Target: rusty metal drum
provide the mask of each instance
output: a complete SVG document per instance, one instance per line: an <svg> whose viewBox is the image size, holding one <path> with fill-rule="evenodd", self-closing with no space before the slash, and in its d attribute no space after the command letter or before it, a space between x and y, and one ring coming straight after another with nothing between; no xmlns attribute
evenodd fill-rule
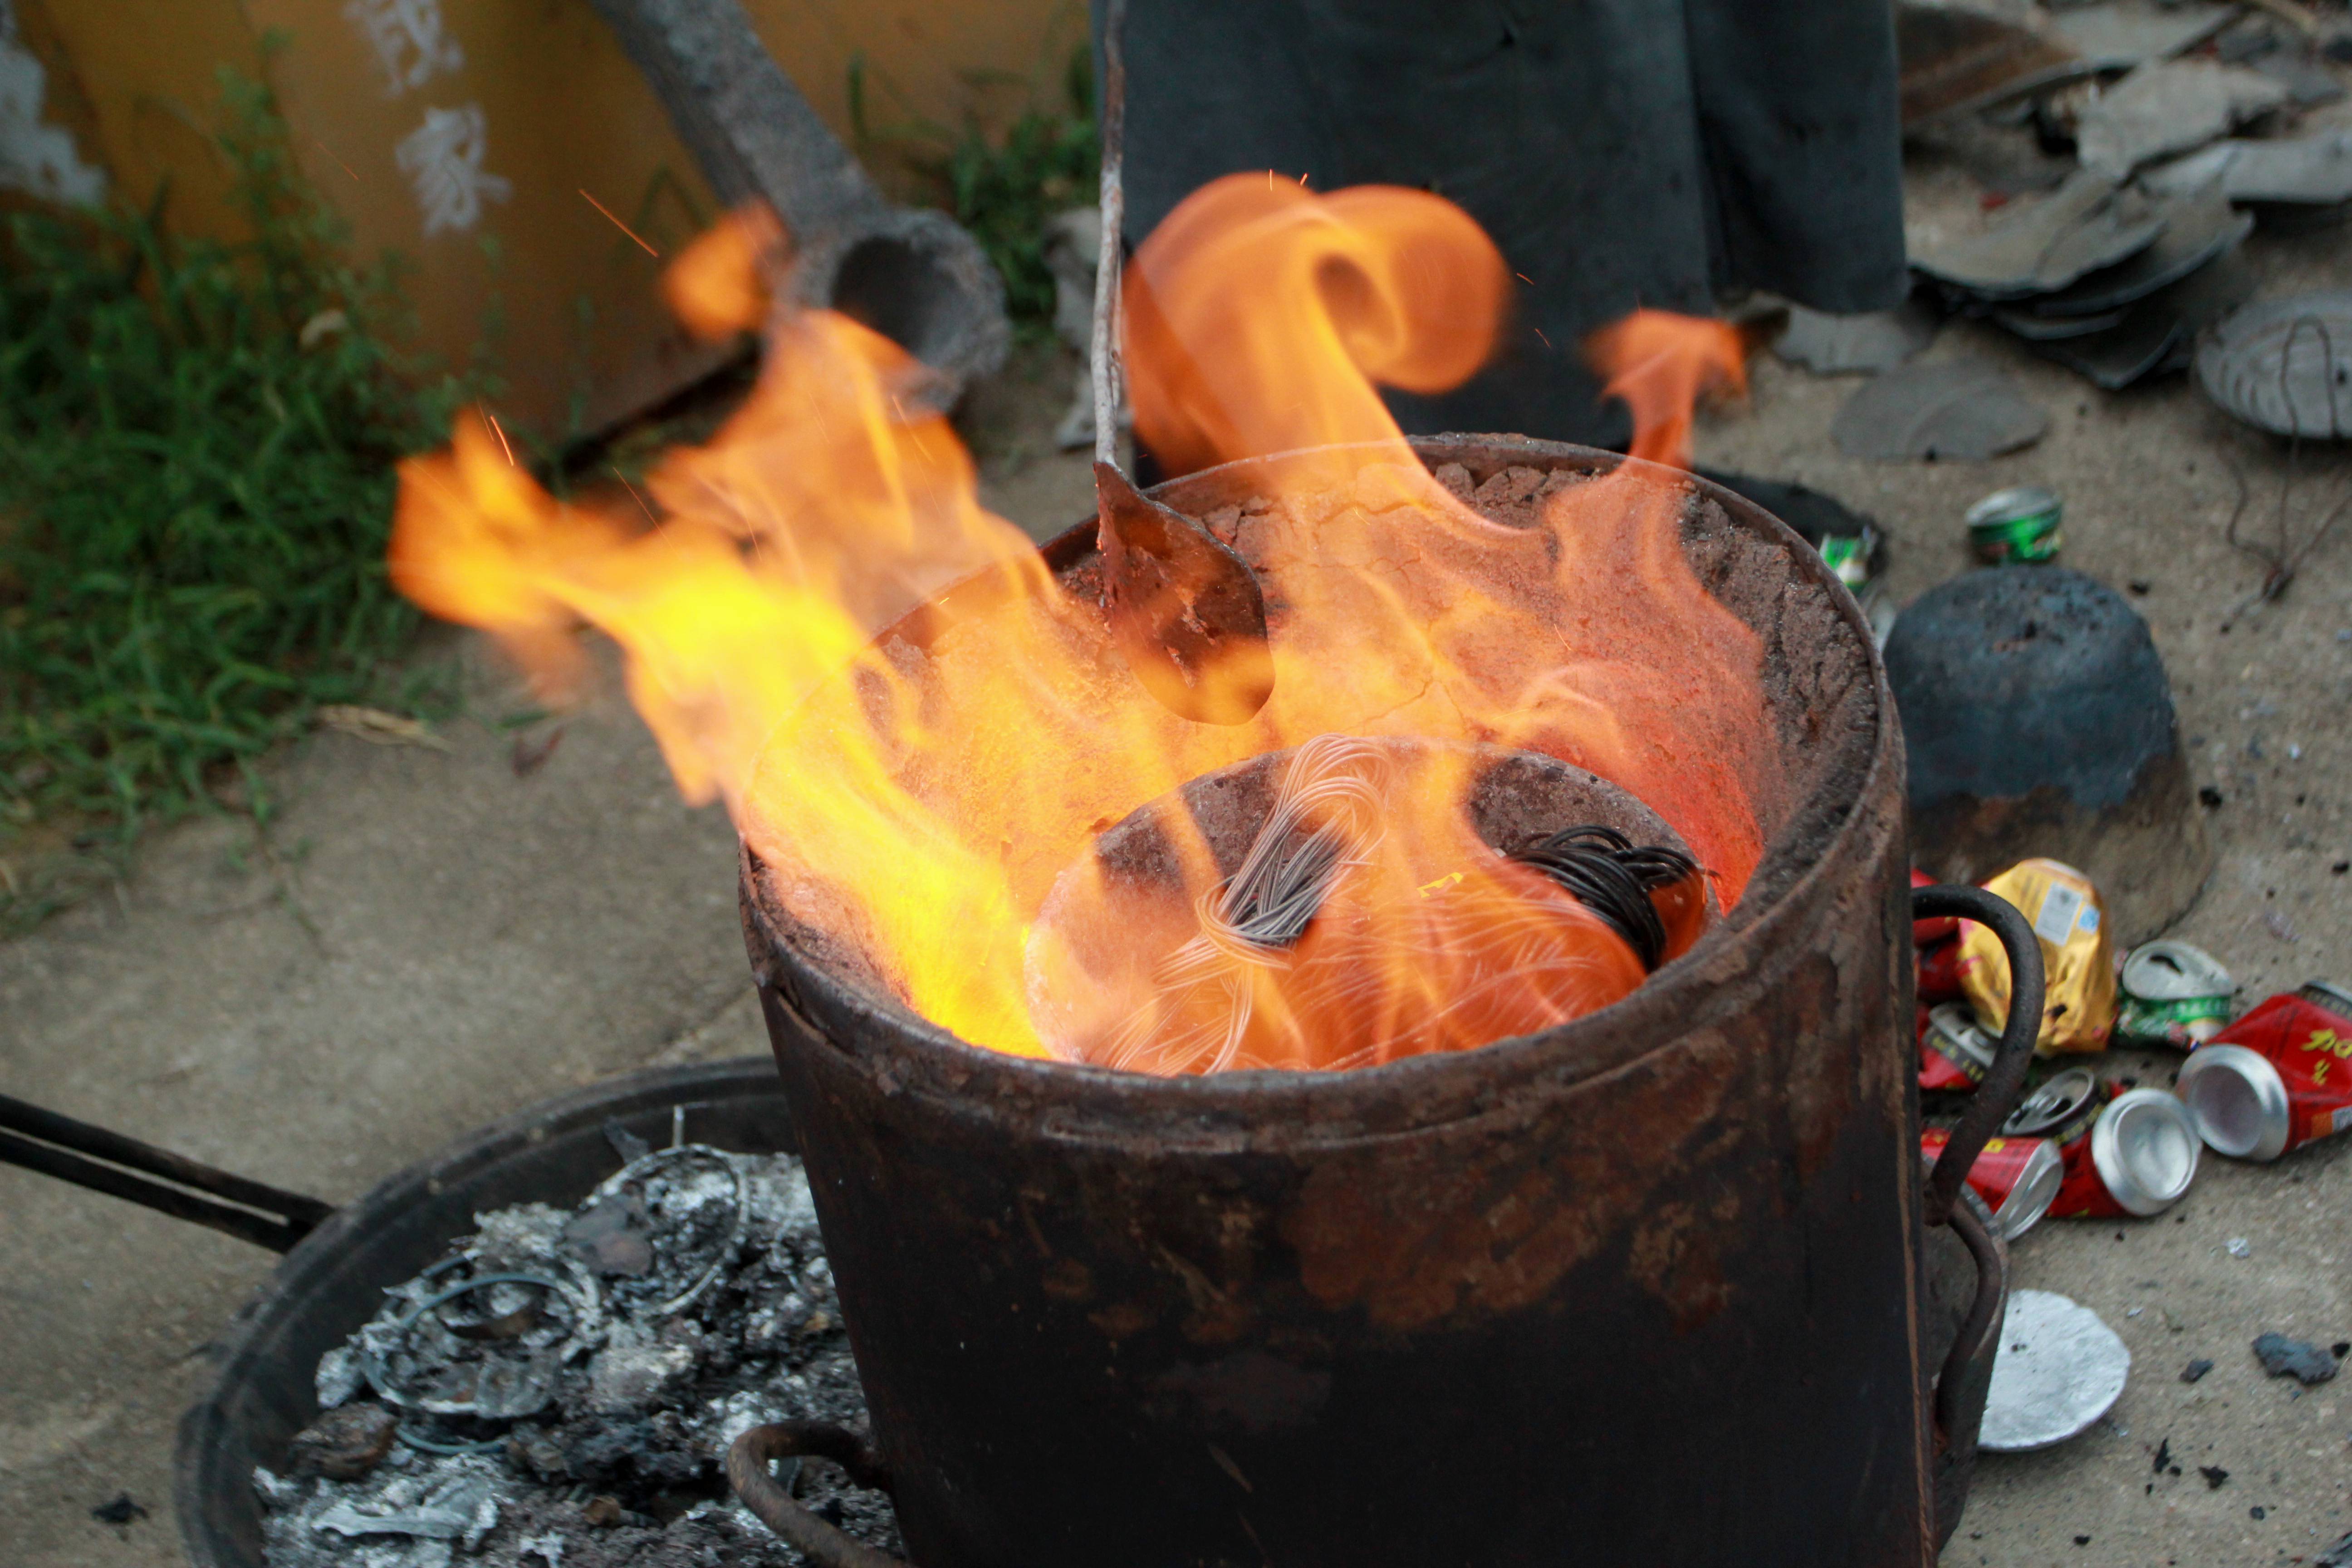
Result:
<svg viewBox="0 0 2352 1568"><path fill-rule="evenodd" d="M1727 489L1663 472L1687 489L1681 539L1702 583L1763 639L1772 762L1748 784L1768 848L1743 898L1703 941L1620 1004L1540 1035L1342 1074L1248 1072L1165 1079L974 1049L852 978L782 914L753 858L741 868L746 942L912 1560L923 1568L1386 1568L1390 1565L1925 1564L1937 1551L1938 1473L1963 1485L1973 1433L1935 1433L1933 1378L1957 1325L1929 1310L1914 1064L1911 919L1901 732L1867 626L1799 536ZM1416 443L1428 464L1597 470L1614 456L1511 437L1444 437ZM1251 494L1251 463L1194 473L1157 493L1194 516ZM1069 565L1087 541L1066 535L1048 558Z"/></svg>

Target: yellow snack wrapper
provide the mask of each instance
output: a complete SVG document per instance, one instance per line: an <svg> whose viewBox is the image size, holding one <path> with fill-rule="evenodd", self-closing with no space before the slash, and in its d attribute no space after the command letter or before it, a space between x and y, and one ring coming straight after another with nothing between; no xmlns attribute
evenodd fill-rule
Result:
<svg viewBox="0 0 2352 1568"><path fill-rule="evenodd" d="M2117 995L2116 968L2103 905L2095 887L2080 871L2054 860L2035 858L2021 862L1986 882L1983 887L2019 908L2041 942L2046 974L2044 1010L2035 1048L2041 1056L2100 1051L2106 1047L2114 1025ZM1980 1026L1998 1035L2007 1025L2011 981L2006 953L1992 931L1979 923L1962 922L1958 968L1963 991Z"/></svg>

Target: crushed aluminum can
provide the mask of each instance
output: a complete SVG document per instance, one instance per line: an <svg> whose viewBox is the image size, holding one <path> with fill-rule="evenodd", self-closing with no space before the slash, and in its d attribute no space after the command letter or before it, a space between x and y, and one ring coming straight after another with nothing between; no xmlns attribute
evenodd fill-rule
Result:
<svg viewBox="0 0 2352 1568"><path fill-rule="evenodd" d="M2013 1137L2044 1136L2064 1146L2087 1133L2106 1100L2097 1078L2087 1068L2074 1068L2055 1074L2027 1095L2002 1125L2002 1134Z"/></svg>
<svg viewBox="0 0 2352 1568"><path fill-rule="evenodd" d="M1959 942L1954 939L1916 950L1916 996L1930 1004L1964 1001L1966 994L1961 979L1962 952Z"/></svg>
<svg viewBox="0 0 2352 1568"><path fill-rule="evenodd" d="M2132 950L2121 963L2116 1037L2190 1049L2216 1036L2229 1023L2236 984L2227 969L2205 952L2185 942L2166 940L2147 942Z"/></svg>
<svg viewBox="0 0 2352 1568"><path fill-rule="evenodd" d="M2055 492L2041 487L2024 486L2001 489L1984 498L1968 510L1966 519L1971 547L1978 558L1989 564L2038 563L2054 561L2062 546L2063 501Z"/></svg>
<svg viewBox="0 0 2352 1568"><path fill-rule="evenodd" d="M1947 915L1913 920L1914 946L1927 947L1957 936L1959 923L1958 917ZM1915 890L1938 885L1934 878L1915 868L1911 873L1911 886Z"/></svg>
<svg viewBox="0 0 2352 1568"><path fill-rule="evenodd" d="M2063 1161L2057 1146L2047 1139L1995 1137L1988 1140L1970 1169L1966 1182L1992 1210L1996 1230L2004 1240L2016 1240L2045 1215L2059 1193L2063 1177ZM1948 1129L1931 1128L1922 1131L1922 1149L1931 1159L1939 1155L1951 1136Z"/></svg>
<svg viewBox="0 0 2352 1568"><path fill-rule="evenodd" d="M2178 1088L2205 1143L2224 1155L2266 1163L2302 1144L2352 1130L2352 994L2326 982L2313 982L2289 994L2271 996L2193 1051L2179 1075Z"/></svg>
<svg viewBox="0 0 2352 1568"><path fill-rule="evenodd" d="M2171 1094L2160 1089L2142 1088L2118 1093L2100 1106L2089 1129L2061 1147L2064 1176L2048 1212L2051 1217L2105 1218L2153 1215L2169 1207L2187 1193L2195 1177L2200 1142L2197 1128L2186 1107Z"/></svg>
<svg viewBox="0 0 2352 1568"><path fill-rule="evenodd" d="M2054 859L2032 858L2020 862L1985 882L1985 889L2008 900L2024 915L2042 947L2046 979L2044 1006L2035 1047L2042 1055L2104 1050L2114 1025L2117 980L2110 933L2097 889L2083 873ZM1962 922L1960 979L1980 1025L1997 1034L2006 1024L2011 980L2006 955L1992 931L1973 921Z"/></svg>
<svg viewBox="0 0 2352 1568"><path fill-rule="evenodd" d="M1879 542L1875 531L1865 526L1864 531L1857 535L1825 534L1819 542L1818 550L1824 563L1840 582L1857 594L1871 582L1871 561Z"/></svg>
<svg viewBox="0 0 2352 1568"><path fill-rule="evenodd" d="M1919 1036L1919 1088L1925 1090L1970 1090L1982 1081L1997 1053L1998 1041L1978 1026L1969 1010L1963 1005L1948 1004L1930 1008Z"/></svg>

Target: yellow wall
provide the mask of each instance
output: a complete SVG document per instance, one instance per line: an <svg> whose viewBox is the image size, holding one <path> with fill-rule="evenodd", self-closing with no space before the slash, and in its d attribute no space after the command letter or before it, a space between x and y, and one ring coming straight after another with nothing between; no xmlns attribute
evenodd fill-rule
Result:
<svg viewBox="0 0 2352 1568"><path fill-rule="evenodd" d="M142 204L168 174L174 223L192 231L232 232L224 180L202 132L213 123L217 66L261 71L265 32L282 29L289 43L267 63L307 176L350 217L362 255L391 247L413 262L406 284L432 350L461 361L493 319L500 368L512 388L499 412L546 433L601 426L657 400L712 363L666 321L653 289L661 263L595 209L583 189L666 257L714 215L712 197L651 95L586 0L17 0L26 42L49 67L54 121L97 142L83 151L110 170L118 199ZM852 58L866 58L867 121L876 129L1003 119L1035 100L1058 107L1066 62L1087 36L1080 0L978 0L925 5L903 0L749 0L755 26L801 91L845 141L851 134L847 85ZM430 235L420 174L440 164L443 228ZM391 76L362 18L381 14L399 77ZM438 37L392 24L420 14L439 16ZM908 188L902 171L881 169L886 186ZM398 149L418 137L405 169Z"/></svg>

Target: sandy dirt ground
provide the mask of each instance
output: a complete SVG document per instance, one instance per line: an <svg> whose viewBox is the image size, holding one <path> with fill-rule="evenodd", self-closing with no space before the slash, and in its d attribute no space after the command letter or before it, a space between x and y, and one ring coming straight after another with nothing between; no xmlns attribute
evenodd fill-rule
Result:
<svg viewBox="0 0 2352 1568"><path fill-rule="evenodd" d="M567 717L545 765L519 775L506 719L530 705L512 678L472 639L437 633L418 657L458 661L469 700L445 753L322 734L282 760L287 807L265 850L238 819L201 820L158 837L128 881L0 948L0 1088L278 1184L341 1202L475 1126L566 1088L639 1067L763 1051L733 913L733 837L719 813L681 805L649 740L615 695ZM2175 932L2221 955L2255 998L2314 975L2352 979L2352 928L2337 864L2352 855L2352 527L2320 546L2282 601L2220 629L2263 570L2223 540L2242 473L2262 510L2291 481L2283 448L2232 426L2180 378L2111 397L1983 329L1951 324L1929 353L1997 361L2053 416L2050 434L2029 450L1986 464L1869 465L1836 454L1828 426L1857 380L1811 376L1759 356L1748 400L1702 423L1701 460L1812 485L1875 517L1891 537L1887 585L1898 603L1969 567L1960 514L1997 486L2042 482L2066 498L2067 563L2115 584L2145 583L2139 606L2169 668L2197 783L2219 790L2213 878ZM2308 1389L2263 1377L2248 1345L2269 1329L2328 1343L2352 1335L2352 1138L2258 1169L2210 1158L2188 1200L2156 1221L2043 1224L2016 1247L2018 1283L2063 1292L2101 1312L2133 1352L2131 1383L2109 1419L2061 1449L1987 1459L1948 1565L2277 1564L2306 1560L2352 1529L2352 1381ZM0 1173L0 1557L23 1568L153 1568L183 1562L169 1509L172 1426L206 1379L206 1349L271 1265L262 1250L10 1168ZM1091 493L1083 460L1052 453L1046 435L1067 396L1066 370L1034 359L969 409L991 502L1041 537L1085 515ZM2252 245L2266 296L2352 282L2340 229ZM2335 453L2306 453L2292 479L2290 510L2313 518L2352 475ZM1916 222L1976 222L1964 177L1931 168L1917 177ZM108 1526L89 1510L126 1491L148 1517ZM2191 1357L2217 1363L2194 1386L2179 1380ZM2152 1467L2162 1445L2183 1474Z"/></svg>

